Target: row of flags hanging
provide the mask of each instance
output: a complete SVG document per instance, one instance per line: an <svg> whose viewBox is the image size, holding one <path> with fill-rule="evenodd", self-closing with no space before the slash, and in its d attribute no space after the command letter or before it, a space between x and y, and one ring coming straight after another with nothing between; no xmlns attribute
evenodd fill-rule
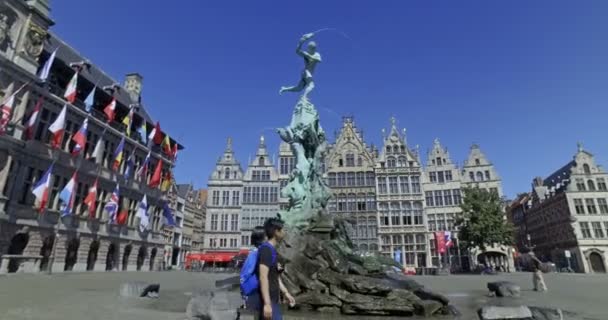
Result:
<svg viewBox="0 0 608 320"><path fill-rule="evenodd" d="M175 162L177 155L177 142L172 147L168 135L163 135L158 121L148 135L146 122L142 120L142 124L138 131L143 141L150 147L152 143L160 145L163 151ZM72 215L75 206L75 200L78 171L77 169L59 194L62 216ZM49 200L50 183L54 165L54 161L33 187L32 192L39 202L39 211L43 213ZM128 216L128 210L120 210L119 197L120 188L117 181L116 186L104 208L110 217L109 222L116 224L126 224ZM65 131L67 108L67 103L49 128L52 135L50 142L51 147L57 150L61 145ZM123 176L127 181L133 174L144 182L147 177L151 153L149 152L137 172L133 172L135 164L134 151L127 157ZM172 181L171 170L168 170L163 180L162 175L162 160L159 159L148 184L150 188L161 187L161 191L168 191ZM28 84L26 83L2 101L2 116L0 120L0 135L5 133L12 111L16 95ZM86 143L89 118L87 117L72 138L73 144L71 154L76 157L84 150ZM25 124L25 134L27 139L33 139L35 125L39 116L43 100L41 96L36 103ZM97 207L96 203L97 199L98 178L96 178L82 204L87 206L90 217L94 217ZM148 229L149 223L147 197L145 193L139 204L136 215L140 220L140 228L142 232ZM78 81L79 68L75 72L67 86L64 95L65 100L73 104L76 100ZM113 154L112 170L116 171L120 169L124 156L125 136L123 135L121 140ZM39 73L39 77L43 82L47 81L57 50L54 50ZM117 99L113 97L103 111L108 123L114 121ZM126 126L125 133L130 138L135 109L133 104L122 122ZM163 201L163 216L165 225L174 226L175 222L167 201ZM99 159L103 157L103 137L105 129L88 159L94 158ZM94 98L96 87L95 85L85 100L85 110L90 114L94 104Z"/></svg>
<svg viewBox="0 0 608 320"><path fill-rule="evenodd" d="M454 244L451 231L437 231L439 232L434 232L434 235L436 243L436 248L438 253L443 254L441 253L446 253L447 249L453 246L454 246Z"/></svg>

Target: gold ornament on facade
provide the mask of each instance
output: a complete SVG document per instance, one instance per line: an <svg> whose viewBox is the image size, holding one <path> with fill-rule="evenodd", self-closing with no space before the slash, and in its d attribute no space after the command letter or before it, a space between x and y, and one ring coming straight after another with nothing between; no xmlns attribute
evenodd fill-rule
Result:
<svg viewBox="0 0 608 320"><path fill-rule="evenodd" d="M44 40L47 38L48 34L46 30L39 26L34 24L30 24L26 36L24 47L24 51L32 58L37 58L42 53L44 46Z"/></svg>

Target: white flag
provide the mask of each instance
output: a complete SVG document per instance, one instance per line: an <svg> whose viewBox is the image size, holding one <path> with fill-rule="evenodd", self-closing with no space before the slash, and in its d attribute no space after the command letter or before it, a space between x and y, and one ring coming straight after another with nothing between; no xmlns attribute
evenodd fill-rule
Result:
<svg viewBox="0 0 608 320"><path fill-rule="evenodd" d="M57 49L55 49L52 53L49 58L45 63L43 67L40 71L39 77L43 83L46 81L50 73L51 67L54 61L56 55Z"/></svg>
<svg viewBox="0 0 608 320"><path fill-rule="evenodd" d="M95 162L98 162L102 159L103 155L103 150L104 148L103 143L103 139L100 138L97 142L93 151L89 158L90 159L95 159Z"/></svg>
<svg viewBox="0 0 608 320"><path fill-rule="evenodd" d="M139 228L141 232L145 232L148 228L149 224L149 219L148 210L147 197L144 193L144 196L141 202L140 202L136 216L140 218L139 224Z"/></svg>

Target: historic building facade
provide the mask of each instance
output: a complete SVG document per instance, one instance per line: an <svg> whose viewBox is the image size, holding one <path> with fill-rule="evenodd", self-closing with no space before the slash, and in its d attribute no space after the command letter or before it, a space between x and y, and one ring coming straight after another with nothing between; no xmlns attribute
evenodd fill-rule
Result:
<svg viewBox="0 0 608 320"><path fill-rule="evenodd" d="M278 170L279 178L280 191L288 184L290 174L295 167L296 163L296 160L290 146L285 142L281 140L279 147ZM279 204L281 210L286 210L288 203L288 198L282 196L281 192L279 192Z"/></svg>
<svg viewBox="0 0 608 320"><path fill-rule="evenodd" d="M363 252L371 251L376 253L379 249L378 242L378 221L376 203L376 184L374 171L375 167L375 155L373 150L365 144L362 134L356 127L352 118L346 117L334 144L329 147L325 160L328 183L334 196L328 203L328 209L330 213L346 217L352 222L351 238L359 250Z"/></svg>
<svg viewBox="0 0 608 320"><path fill-rule="evenodd" d="M461 212L460 205L462 201L461 180L460 171L457 165L452 160L447 149L442 146L439 139L435 139L432 148L428 153L423 182L426 206L425 212L428 220L428 229L431 234L429 242L432 265L439 266L447 257L440 257L437 252L434 238L432 233L438 231L451 231L453 237L457 239L457 230L455 226L455 222ZM457 246L453 246L450 250L449 257L453 257L452 262L459 263L459 259L460 253Z"/></svg>
<svg viewBox="0 0 608 320"><path fill-rule="evenodd" d="M134 158L133 172L138 170L147 154L151 154L150 169L162 160L163 173L173 166L171 159L156 146L150 148L141 136L135 133L125 137L125 126L119 122L129 113L130 107L136 106L132 121L133 132L145 122L150 129L155 123L141 102L142 77L137 74L127 75L124 85L120 85L89 60L47 29L54 23L49 18L49 1L37 0L28 1L6 0L0 3L0 95L3 105L14 95L13 109L3 108L3 122L7 121L6 132L0 136L0 254L28 256L21 261L2 259L0 272L23 270L28 271L46 270L52 266L52 271L73 270L124 270L157 269L162 259L164 242L161 230L163 196L160 190L148 187L152 169L144 179L124 178L126 167L125 160L113 170L114 152L123 136L125 140L123 152L125 158L132 154ZM40 205L32 193L32 189L50 165L54 163L49 186L49 200L41 215L38 209ZM59 194L76 171L78 173L74 193L74 209L72 215L61 217ZM127 214L122 224L110 224L108 214L103 208L118 183L120 187L120 195L117 202L121 211ZM56 149L50 148L51 135L49 128L65 105L66 111L64 136ZM137 207L145 193L149 205L150 229L140 233L138 228ZM70 155L74 145L72 138L86 118L88 123L86 144L77 156ZM97 179L96 211L89 213L83 201L90 188ZM42 84L37 75L54 50L57 54L46 82ZM72 104L63 98L70 79L77 79L77 89ZM108 122L102 111L111 101L115 101L115 121ZM95 89L93 104L89 112L85 108L84 99ZM26 127L37 104L39 108L38 117L34 119L29 132ZM93 150L99 140L103 141L101 153L93 158Z"/></svg>
<svg viewBox="0 0 608 320"><path fill-rule="evenodd" d="M280 207L279 200L279 176L266 147L263 135L260 139L255 157L249 165L243 179L243 195L241 213L241 246L246 247L250 246L251 231L257 226L263 226L265 220L271 217L276 217L279 212Z"/></svg>
<svg viewBox="0 0 608 320"><path fill-rule="evenodd" d="M378 234L380 241L380 252L397 260L405 266L412 267L424 267L429 265L427 227L424 217L424 199L422 185L422 170L418 154L409 149L406 140L405 130L401 134L396 125L396 121L393 117L388 135L384 134L384 142L382 150L376 160L375 165L377 208L378 206Z"/></svg>
<svg viewBox="0 0 608 320"><path fill-rule="evenodd" d="M202 250L202 243L204 223L204 211L200 196L200 190L195 190L193 184L177 184L177 193L185 200L184 215L185 218L184 223L184 241L186 245L189 245L192 252L197 252Z"/></svg>
<svg viewBox="0 0 608 320"><path fill-rule="evenodd" d="M608 190L607 185L608 175L604 169L596 163L594 156L580 145L578 150L571 161L544 179L539 177L533 180L532 189L526 209L523 213L524 217L513 220L517 229L525 230L530 235L528 243L539 257L555 262L558 268L570 267L577 272L594 273L605 273L608 265ZM521 228L522 223L526 225Z"/></svg>
<svg viewBox="0 0 608 320"><path fill-rule="evenodd" d="M240 163L235 157L232 145L232 139L228 138L227 144L223 156L217 161L215 169L208 180L208 192L205 228L206 233L204 247L203 251L212 252L238 252L240 245L241 236L240 227L241 202L243 191L243 172Z"/></svg>

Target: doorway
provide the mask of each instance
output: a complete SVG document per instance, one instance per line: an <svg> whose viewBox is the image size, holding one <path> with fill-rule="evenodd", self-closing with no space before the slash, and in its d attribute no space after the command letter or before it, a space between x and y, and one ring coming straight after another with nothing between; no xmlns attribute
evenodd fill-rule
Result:
<svg viewBox="0 0 608 320"><path fill-rule="evenodd" d="M589 259L591 266L592 271L595 273L606 273L606 268L604 263L603 258L600 254L596 252L593 252L589 254Z"/></svg>

